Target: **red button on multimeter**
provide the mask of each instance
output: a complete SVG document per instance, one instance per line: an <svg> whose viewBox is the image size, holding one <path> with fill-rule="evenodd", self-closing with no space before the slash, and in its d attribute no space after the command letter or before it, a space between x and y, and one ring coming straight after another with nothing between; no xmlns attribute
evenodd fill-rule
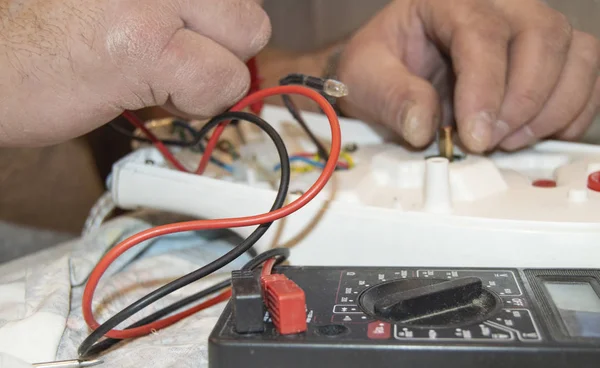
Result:
<svg viewBox="0 0 600 368"><path fill-rule="evenodd" d="M600 171L596 171L598 172L591 173L588 177L588 188L594 191L600 192Z"/></svg>

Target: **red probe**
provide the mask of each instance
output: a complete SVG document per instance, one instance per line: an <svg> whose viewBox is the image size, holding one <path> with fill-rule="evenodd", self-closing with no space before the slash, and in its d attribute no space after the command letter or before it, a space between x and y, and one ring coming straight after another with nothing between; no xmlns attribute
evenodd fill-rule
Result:
<svg viewBox="0 0 600 368"><path fill-rule="evenodd" d="M264 264L261 276L261 285L263 292L264 301L272 321L279 333L283 335L300 333L307 330L306 313L306 301L304 291L294 282L281 274L271 274L272 268L275 263L276 259L270 259Z"/></svg>

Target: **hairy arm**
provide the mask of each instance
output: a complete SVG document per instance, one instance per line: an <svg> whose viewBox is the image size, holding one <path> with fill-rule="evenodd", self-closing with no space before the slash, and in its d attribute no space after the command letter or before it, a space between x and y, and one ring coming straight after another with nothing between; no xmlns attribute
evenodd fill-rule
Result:
<svg viewBox="0 0 600 368"><path fill-rule="evenodd" d="M243 62L258 53L270 39L270 22L264 10L253 0L146 0L143 7L138 0L0 0L0 146L35 146L53 144L82 135L108 122L123 111L159 106L179 115L200 118L211 116L222 111L244 96L249 86L249 73Z"/></svg>

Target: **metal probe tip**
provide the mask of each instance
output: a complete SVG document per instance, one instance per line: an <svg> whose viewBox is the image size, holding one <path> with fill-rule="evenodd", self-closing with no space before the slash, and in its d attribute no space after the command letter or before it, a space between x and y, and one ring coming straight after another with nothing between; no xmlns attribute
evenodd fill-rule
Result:
<svg viewBox="0 0 600 368"><path fill-rule="evenodd" d="M100 359L84 360L75 359L73 360L69 360L49 362L39 363L33 364L33 367L38 368L79 368L90 367L98 365L104 362Z"/></svg>
<svg viewBox="0 0 600 368"><path fill-rule="evenodd" d="M101 364L103 363L103 361L99 359L92 359L94 360L80 361L80 366L78 366L82 368L85 367L89 367Z"/></svg>

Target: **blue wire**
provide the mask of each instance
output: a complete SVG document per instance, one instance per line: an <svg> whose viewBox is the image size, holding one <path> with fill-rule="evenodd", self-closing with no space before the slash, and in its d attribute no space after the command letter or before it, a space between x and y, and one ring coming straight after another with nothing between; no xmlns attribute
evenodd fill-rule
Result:
<svg viewBox="0 0 600 368"><path fill-rule="evenodd" d="M232 166L228 165L221 161L213 157L211 157L210 160L212 163L231 173L233 172L233 170Z"/></svg>
<svg viewBox="0 0 600 368"><path fill-rule="evenodd" d="M289 162L300 161L322 169L325 166L322 163L314 160L312 160L306 157L300 156L290 156L289 160L291 161ZM282 165L278 164L274 166L274 171L278 171Z"/></svg>

